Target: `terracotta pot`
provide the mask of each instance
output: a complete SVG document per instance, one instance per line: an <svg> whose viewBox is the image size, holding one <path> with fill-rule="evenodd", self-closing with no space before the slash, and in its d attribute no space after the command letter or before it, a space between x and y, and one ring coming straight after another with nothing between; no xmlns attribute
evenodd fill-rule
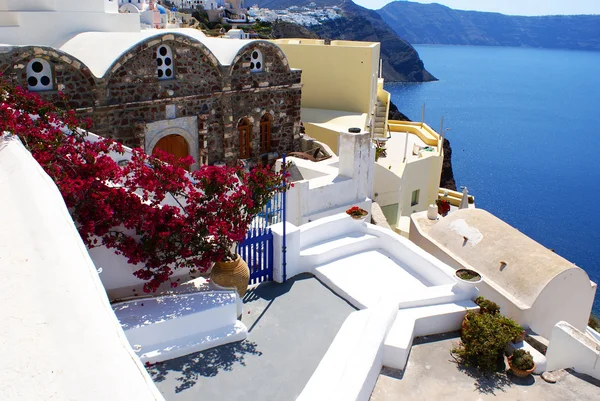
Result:
<svg viewBox="0 0 600 401"><path fill-rule="evenodd" d="M509 356L508 358L508 362L511 370L515 376L519 377L524 378L528 376L533 373L536 367L535 361L532 368L528 370L522 370L517 368L513 366L512 361L513 356Z"/></svg>
<svg viewBox="0 0 600 401"><path fill-rule="evenodd" d="M224 262L222 261L216 262L210 273L210 280L219 287L230 288L235 288L241 298L246 292L248 286L250 275L249 269L247 264L238 254L237 257L234 261Z"/></svg>

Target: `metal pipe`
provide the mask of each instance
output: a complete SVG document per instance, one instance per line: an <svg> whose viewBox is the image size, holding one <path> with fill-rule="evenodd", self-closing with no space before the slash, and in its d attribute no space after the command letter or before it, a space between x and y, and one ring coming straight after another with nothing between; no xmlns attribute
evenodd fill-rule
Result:
<svg viewBox="0 0 600 401"><path fill-rule="evenodd" d="M286 269L287 265L286 260L286 227L287 223L286 216L286 195L287 189L286 166L286 155L284 152L283 157L283 183L284 187L283 196L283 235L282 258L283 282L285 282L287 278Z"/></svg>

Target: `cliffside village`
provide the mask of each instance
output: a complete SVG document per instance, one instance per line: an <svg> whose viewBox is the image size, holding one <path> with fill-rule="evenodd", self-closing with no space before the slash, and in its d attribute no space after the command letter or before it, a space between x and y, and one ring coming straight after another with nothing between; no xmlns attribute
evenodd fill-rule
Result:
<svg viewBox="0 0 600 401"><path fill-rule="evenodd" d="M275 164L281 168L284 153L294 187L287 192L287 221L274 226L274 281L282 282L302 273L311 273L354 308L332 343L304 389L297 399L318 400L329 394L346 394L339 399L368 399L382 366L404 369L414 337L458 330L467 309L479 308L471 301L479 294L493 300L549 350L545 355L522 344L535 355L540 372L574 367L600 380L600 371L591 361L598 356L599 335L586 326L597 288L584 271L478 207L472 194L439 187L444 154L442 134L424 123L389 120L390 97L380 70L380 43L311 39L251 40L236 25L272 15L253 6L248 10L243 0L177 0L163 6L155 0L23 1L9 0L0 5L0 71L2 78L54 102L60 92L78 117L92 119L91 133L152 153L159 149L180 157L193 157L192 171L206 165ZM31 294L19 304L7 305L11 319L21 319L21 313L36 313L40 322L55 321L54 305L75 304L71 296L85 296L96 317L74 307L72 321L49 325L50 333L34 325L4 326L0 349L20 349L0 359L23 370L0 369L0 383L15 382L8 399L48 399L53 388L61 399L117 399L136 390L133 400L164 400L139 360L140 338L109 303L142 286L127 267L119 271L103 256L85 250L63 205L49 182L43 180L38 165L11 142L0 143L0 186L12 186L3 192L1 209L19 207L18 197L45 197L44 209L23 209L21 221L0 213L3 245L18 237L34 248L38 242L63 241L54 248L63 260L75 260L90 273L78 282L66 278L62 293L45 293L43 300ZM249 337L248 328L238 318L242 300L234 292L232 304L206 297L203 305L189 303L199 322L185 328L188 338L202 336L189 350L177 342L177 353L144 354L142 362L167 360ZM0 268L61 270L61 264L48 253L34 252L21 243L0 247ZM19 385L29 373L45 371L48 356L37 358L20 337L38 341L40 335L59 367L39 385ZM210 17L235 25L219 37L207 37L181 10L202 6ZM310 6L276 13L276 18L311 24L322 18L339 18L338 8L316 11ZM62 216L54 231L35 235L35 218ZM475 269L482 279L472 286L456 278L455 270ZM354 205L368 212L368 222L356 222L344 213ZM179 328L154 332L152 341L168 343ZM101 321L109 334L102 339L89 328ZM371 281L368 269L379 269L390 280ZM203 325L227 319L231 332ZM356 352L337 353L334 348L352 342ZM105 384L93 394L84 389L92 380ZM73 334L71 345L48 339ZM120 365L93 362L109 356ZM66 348L87 343L76 355ZM36 287L31 277L18 288ZM21 249L28 259L15 256L11 249ZM114 266L128 266L121 258ZM280 259L283 246L288 259ZM25 368L19 358L30 361ZM82 378L81 369L91 373Z"/></svg>

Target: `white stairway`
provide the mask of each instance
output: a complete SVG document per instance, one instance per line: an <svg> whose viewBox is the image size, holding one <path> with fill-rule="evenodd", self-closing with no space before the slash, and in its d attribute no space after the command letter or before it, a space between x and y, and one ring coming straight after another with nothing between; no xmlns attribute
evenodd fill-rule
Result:
<svg viewBox="0 0 600 401"><path fill-rule="evenodd" d="M382 355L383 341L394 320L397 309L396 304L382 302L375 307L351 313L341 327L325 355L300 395L295 401L368 401L376 382L383 363Z"/></svg>
<svg viewBox="0 0 600 401"><path fill-rule="evenodd" d="M303 266L310 268L329 262L333 260L369 249L373 249L378 247L378 237L364 232L357 231L355 232L350 232L335 238L306 245L300 252L299 263Z"/></svg>
<svg viewBox="0 0 600 401"><path fill-rule="evenodd" d="M113 309L132 347L139 354L141 361L153 363L175 358L228 343L243 340L247 335L247 328L242 322L237 320L238 313L236 304L237 294L232 291L208 291L195 293L172 295L129 301L113 305Z"/></svg>
<svg viewBox="0 0 600 401"><path fill-rule="evenodd" d="M377 105L375 118L374 125L374 138L387 138L388 134L385 126L387 107L387 105L378 100Z"/></svg>
<svg viewBox="0 0 600 401"><path fill-rule="evenodd" d="M448 303L404 309L399 310L392 326L388 333L384 343L384 355L383 362L384 366L390 367L396 369L404 369L407 361L414 337L438 334L459 330L465 315L469 310L477 310L479 307L470 300L464 300Z"/></svg>

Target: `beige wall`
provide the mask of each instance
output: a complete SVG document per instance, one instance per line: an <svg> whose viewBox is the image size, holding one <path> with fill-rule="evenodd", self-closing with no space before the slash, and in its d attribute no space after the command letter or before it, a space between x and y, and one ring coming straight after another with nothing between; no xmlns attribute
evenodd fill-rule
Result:
<svg viewBox="0 0 600 401"><path fill-rule="evenodd" d="M438 155L432 154L419 159L406 163L402 176L401 196L400 203L399 216L409 216L413 213L427 210L429 204L433 204L438 196L440 177L443 160L443 154ZM416 189L420 190L419 203L411 207L412 194Z"/></svg>
<svg viewBox="0 0 600 401"><path fill-rule="evenodd" d="M312 138L318 141L327 145L336 155L340 152L338 150L339 140L339 132L334 130L330 129L311 123L303 122L306 134Z"/></svg>
<svg viewBox="0 0 600 401"><path fill-rule="evenodd" d="M284 52L287 57L291 67L302 70L302 82L304 86L302 93L302 107L307 108L341 110L360 113L371 113L376 102L380 49L379 43L359 42L331 41L332 45L324 45L323 41L299 39L283 39L274 41Z"/></svg>

